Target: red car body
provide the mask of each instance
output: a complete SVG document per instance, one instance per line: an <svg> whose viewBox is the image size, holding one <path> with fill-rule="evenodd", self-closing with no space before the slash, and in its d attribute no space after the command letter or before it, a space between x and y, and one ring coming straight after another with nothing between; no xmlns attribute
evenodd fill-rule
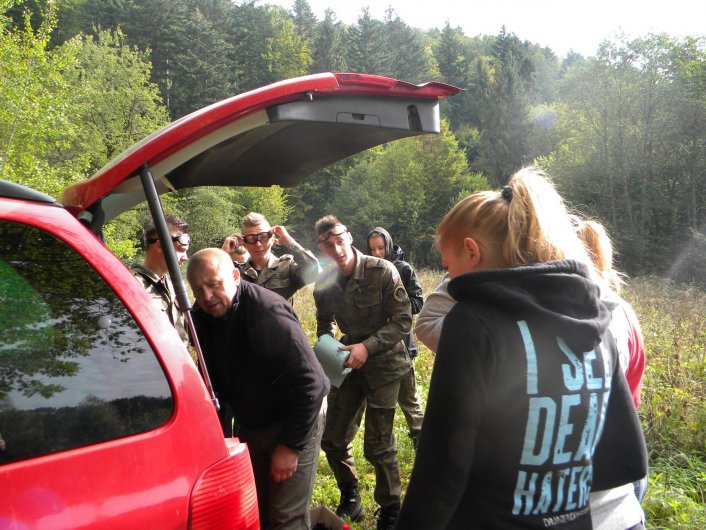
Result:
<svg viewBox="0 0 706 530"><path fill-rule="evenodd" d="M158 192L200 185L293 185L317 169L360 150L402 137L439 131L438 101L459 90L436 82L418 86L376 76L356 74L318 74L279 83L230 98L182 118L140 142L89 179L70 186L59 203L33 191L0 180L0 296L6 312L0 307L0 435L4 446L0 452L0 529L259 528L254 482L246 447L235 438L224 439L208 387L174 329L121 261L96 237L105 221L145 199L139 174L149 168Z"/></svg>

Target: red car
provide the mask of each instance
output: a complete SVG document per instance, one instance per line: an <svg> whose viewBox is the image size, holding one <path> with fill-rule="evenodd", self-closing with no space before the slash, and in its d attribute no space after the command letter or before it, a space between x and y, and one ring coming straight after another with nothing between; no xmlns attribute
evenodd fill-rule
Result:
<svg viewBox="0 0 706 530"><path fill-rule="evenodd" d="M164 242L168 236L157 194L199 185L294 185L318 169L361 150L399 138L439 131L439 101L459 90L436 82L418 86L374 75L325 73L284 81L227 99L184 117L138 143L91 178L67 188L60 201L18 185L0 180L0 529L259 528L255 489L247 449L235 438L224 439L208 381L207 366L201 374L172 327L127 268L100 240L104 223L146 198ZM167 257L178 294L188 307L189 303L174 255Z"/></svg>

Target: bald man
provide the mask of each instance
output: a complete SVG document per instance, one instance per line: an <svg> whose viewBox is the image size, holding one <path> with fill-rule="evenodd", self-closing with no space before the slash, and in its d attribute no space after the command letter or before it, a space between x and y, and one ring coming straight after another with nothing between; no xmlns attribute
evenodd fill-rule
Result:
<svg viewBox="0 0 706 530"><path fill-rule="evenodd" d="M262 528L276 530L307 530L311 527L309 510L324 423L324 401L329 389L329 383L290 304L282 297L256 284L241 281L239 272L226 252L220 249L210 248L201 250L192 256L187 269L187 277L196 300L192 312L194 323L214 388L222 402L234 412L237 436L248 445L255 475Z"/></svg>

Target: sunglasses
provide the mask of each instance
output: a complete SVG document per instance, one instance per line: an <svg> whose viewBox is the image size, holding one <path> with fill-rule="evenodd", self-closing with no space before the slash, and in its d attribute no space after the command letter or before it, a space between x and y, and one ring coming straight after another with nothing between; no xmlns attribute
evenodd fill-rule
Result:
<svg viewBox="0 0 706 530"><path fill-rule="evenodd" d="M191 241L191 235L184 233L177 235L171 236L171 240L174 242L178 242L181 245L185 246L189 246ZM158 241L158 238L152 238L145 240L150 244Z"/></svg>
<svg viewBox="0 0 706 530"><path fill-rule="evenodd" d="M189 246L191 241L191 237L189 234L184 233L170 237L173 242L177 242L181 245L185 246Z"/></svg>
<svg viewBox="0 0 706 530"><path fill-rule="evenodd" d="M243 235L242 238L246 243L251 244L256 244L258 241L263 244L269 241L272 236L271 230L266 232L262 232L255 234L251 234Z"/></svg>

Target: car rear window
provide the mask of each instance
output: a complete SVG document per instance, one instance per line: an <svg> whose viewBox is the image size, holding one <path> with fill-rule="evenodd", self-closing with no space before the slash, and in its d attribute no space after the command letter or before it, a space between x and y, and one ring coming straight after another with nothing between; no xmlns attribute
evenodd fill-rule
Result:
<svg viewBox="0 0 706 530"><path fill-rule="evenodd" d="M173 401L168 381L152 349L131 315L116 295L96 272L78 254L62 241L39 229L0 220L0 464L101 442L153 429L167 421L171 414Z"/></svg>

